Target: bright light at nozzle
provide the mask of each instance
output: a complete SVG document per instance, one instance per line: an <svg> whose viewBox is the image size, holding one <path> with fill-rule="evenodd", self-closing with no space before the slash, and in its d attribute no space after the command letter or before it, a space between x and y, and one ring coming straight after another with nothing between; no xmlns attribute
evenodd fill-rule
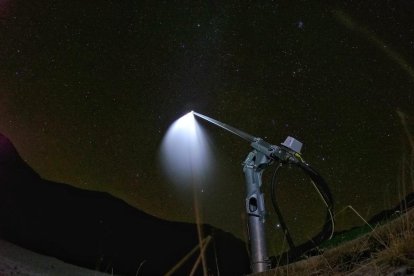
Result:
<svg viewBox="0 0 414 276"><path fill-rule="evenodd" d="M194 118L196 118L197 113L194 111L192 110L187 114L190 115Z"/></svg>
<svg viewBox="0 0 414 276"><path fill-rule="evenodd" d="M171 125L163 139L161 147L160 156L162 167L169 179L177 184L190 184L199 181L212 172L211 163L212 157L207 137L202 128L198 124L194 115L194 111L191 111L186 114L177 120Z"/></svg>

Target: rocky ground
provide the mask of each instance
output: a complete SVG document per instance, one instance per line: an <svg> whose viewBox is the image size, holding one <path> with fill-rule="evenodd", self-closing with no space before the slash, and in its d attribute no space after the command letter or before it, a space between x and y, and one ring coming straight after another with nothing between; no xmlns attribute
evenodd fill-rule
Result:
<svg viewBox="0 0 414 276"><path fill-rule="evenodd" d="M19 275L32 276L43 275L70 276L74 275L85 276L100 276L111 275L91 270L65 263L55 258L50 257L38 254L15 245L3 240L0 240L0 276Z"/></svg>

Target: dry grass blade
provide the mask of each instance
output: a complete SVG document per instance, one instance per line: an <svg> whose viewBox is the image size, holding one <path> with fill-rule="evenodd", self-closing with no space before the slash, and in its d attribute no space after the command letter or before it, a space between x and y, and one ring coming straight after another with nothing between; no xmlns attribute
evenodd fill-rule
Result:
<svg viewBox="0 0 414 276"><path fill-rule="evenodd" d="M402 201L399 217L384 225L373 228L366 221L355 209L350 206L345 207L340 213L350 208L353 211L371 228L371 232L363 236L325 251L321 255L308 258L308 259L274 269L257 275L269 276L294 275L351 275L355 276L360 275L414 275L414 208L407 209L414 202L407 202L408 197ZM414 135L410 134L409 122L406 115L398 109L397 113L400 118L404 133L407 139L408 148L404 154L401 172L401 177L398 182L402 189L402 198L407 195L407 187L414 189Z"/></svg>

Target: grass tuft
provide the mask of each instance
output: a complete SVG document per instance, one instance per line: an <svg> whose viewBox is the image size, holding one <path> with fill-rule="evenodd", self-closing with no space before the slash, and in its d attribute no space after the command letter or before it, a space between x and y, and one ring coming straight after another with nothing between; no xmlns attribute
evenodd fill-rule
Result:
<svg viewBox="0 0 414 276"><path fill-rule="evenodd" d="M353 240L337 245L336 240L332 243L335 247L325 250L320 250L321 254L295 263L279 267L273 270L257 274L265 276L300 275L314 276L320 275L411 275L414 271L414 207L409 210L405 200L401 207L403 211L389 223L373 227L364 220L366 224L370 228L368 233ZM401 177L398 182L402 186L403 194L407 194L407 187L411 187L414 191L414 135L410 133L409 122L411 122L406 114L398 110L397 113L400 118L404 133L407 139L407 148L403 157L403 165L401 171ZM352 209L355 213L363 219L356 210ZM359 233L352 233L353 237Z"/></svg>

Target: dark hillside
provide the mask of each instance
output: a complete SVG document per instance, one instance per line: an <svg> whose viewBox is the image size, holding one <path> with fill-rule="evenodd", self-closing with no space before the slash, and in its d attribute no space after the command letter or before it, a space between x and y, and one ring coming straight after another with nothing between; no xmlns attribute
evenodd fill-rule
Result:
<svg viewBox="0 0 414 276"><path fill-rule="evenodd" d="M109 271L113 268L115 274L135 275L139 266L143 263L141 270L145 275L166 273L170 269L184 256L198 244L196 226L192 224L165 221L147 214L106 193L83 190L64 184L44 180L21 159L13 145L6 137L0 134L0 237L21 246L39 253L55 257L69 263L102 271ZM231 235L205 224L204 228L205 236L213 235L213 242L207 249L208 266L211 273L217 274L217 266L222 275L248 273L249 265L245 244ZM178 273L188 274L194 264L196 255Z"/></svg>

